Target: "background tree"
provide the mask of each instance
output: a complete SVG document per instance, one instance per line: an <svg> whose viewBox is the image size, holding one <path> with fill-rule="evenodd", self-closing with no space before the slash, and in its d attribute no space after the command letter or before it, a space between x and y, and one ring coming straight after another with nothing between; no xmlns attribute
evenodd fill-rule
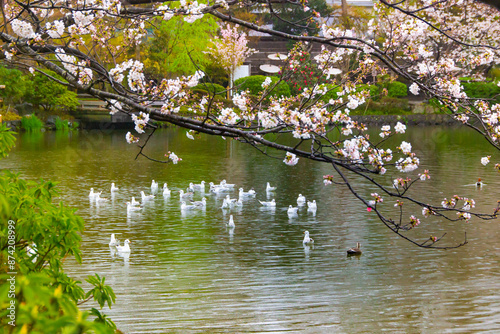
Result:
<svg viewBox="0 0 500 334"><path fill-rule="evenodd" d="M216 20L212 17L207 16L199 20L198 24L190 24L184 21L181 17L177 16L167 21L160 20L156 28L152 30L153 37L146 42L146 49L144 57L145 71L149 76L160 80L165 77L176 77L180 75L188 75L194 73L198 68L205 69L210 62L210 57L205 53L212 37L216 35L218 27Z"/></svg>
<svg viewBox="0 0 500 334"><path fill-rule="evenodd" d="M209 48L209 52L217 63L221 65L226 70L229 75L229 88L233 88L234 79L234 75L237 68L242 65L246 58L256 51L256 50L247 47L248 41L245 33L238 32L238 28L228 25L224 28L221 28L221 38L213 40L213 46Z"/></svg>

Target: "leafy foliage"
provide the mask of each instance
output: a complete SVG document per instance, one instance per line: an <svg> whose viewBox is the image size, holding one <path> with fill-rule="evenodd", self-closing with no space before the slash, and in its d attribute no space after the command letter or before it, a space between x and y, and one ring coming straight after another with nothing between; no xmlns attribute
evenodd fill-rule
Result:
<svg viewBox="0 0 500 334"><path fill-rule="evenodd" d="M295 95L299 94L303 92L305 88L311 87L318 82L318 78L322 77L322 72L318 69L317 62L313 61L310 54L307 50L303 49L295 53L293 53L292 57L288 60L289 64L292 63L298 63L298 66L294 66L293 72L286 80L291 90L291 94Z"/></svg>
<svg viewBox="0 0 500 334"><path fill-rule="evenodd" d="M266 80L266 76L260 75L256 75L247 77L240 78L235 81L235 85L238 91L243 91L248 89L252 95L259 95L264 89L261 84ZM270 91L270 96L290 96L290 88L285 81L281 81L275 88ZM271 83L268 87L273 87L279 80L279 78L271 75Z"/></svg>
<svg viewBox="0 0 500 334"><path fill-rule="evenodd" d="M462 82L462 85L466 94L470 97L476 98L489 99L493 99L496 103L500 103L500 87L494 83L490 82Z"/></svg>
<svg viewBox="0 0 500 334"><path fill-rule="evenodd" d="M204 95L208 95L208 93L212 94L216 93L215 94L222 97L226 97L226 88L220 85L211 83L202 83L197 85L191 89L194 93L198 93Z"/></svg>
<svg viewBox="0 0 500 334"><path fill-rule="evenodd" d="M54 183L49 181L25 181L18 175L6 170L0 173L0 273L15 272L15 297L10 292L11 283L6 280L13 275L0 275L0 314L3 328L11 328L11 333L113 333L116 326L109 320L92 322L87 320L89 313L78 310L77 303L84 298L85 294L78 282L66 275L63 270L63 258L73 255L77 261L81 262L80 242L84 224L82 219L73 212L76 210L52 202L57 192ZM115 295L109 286L104 285L104 279L89 278L88 282L96 287L85 295L94 298L102 306L105 300L110 306L115 300ZM0 124L0 155L4 157L14 144L14 137L4 124ZM16 327L12 327L6 323L11 320L8 316L11 303L15 300ZM97 320L106 318L101 315Z"/></svg>
<svg viewBox="0 0 500 334"><path fill-rule="evenodd" d="M34 114L30 115L24 116L21 119L21 124L23 128L27 131L31 131L40 130L43 126L43 122Z"/></svg>
<svg viewBox="0 0 500 334"><path fill-rule="evenodd" d="M30 89L31 85L28 79L23 74L20 70L15 69L11 69L4 67L0 67L0 84L5 85L5 89L0 89L0 96L4 99L4 103L10 105L14 105L22 102L26 92Z"/></svg>
<svg viewBox="0 0 500 334"><path fill-rule="evenodd" d="M387 84L386 84L384 88L387 88L388 93L388 97L396 97L394 98L401 97L406 97L408 94L408 89L406 85L405 84L398 81L394 81Z"/></svg>
<svg viewBox="0 0 500 334"><path fill-rule="evenodd" d="M50 111L56 108L64 108L72 110L79 106L78 98L76 93L69 90L64 86L59 83L52 80L46 76L37 72L32 79L32 86L27 92L25 99L26 102L31 103L36 107L41 107L46 111ZM54 72L47 71L48 74L54 77L59 78Z"/></svg>
<svg viewBox="0 0 500 334"><path fill-rule="evenodd" d="M214 18L206 16L195 24L190 24L184 21L182 16L176 16L167 21L162 20L153 32L154 37L148 41L145 62L146 70L152 77L156 78L171 77L179 75L186 75L194 73L199 65L202 69L210 62L210 58L204 51L207 49L210 38L215 35L218 27Z"/></svg>

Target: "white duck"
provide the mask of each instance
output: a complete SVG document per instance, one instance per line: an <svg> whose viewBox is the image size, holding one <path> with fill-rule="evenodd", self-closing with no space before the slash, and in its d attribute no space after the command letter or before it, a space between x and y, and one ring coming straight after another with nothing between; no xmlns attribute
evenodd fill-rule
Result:
<svg viewBox="0 0 500 334"><path fill-rule="evenodd" d="M292 205L289 205L289 207L287 211L287 214L290 216L297 215L298 211L298 207L292 207Z"/></svg>
<svg viewBox="0 0 500 334"><path fill-rule="evenodd" d="M115 238L115 234L113 234L115 233L111 234L110 243L109 241L109 246L111 247L119 245L119 241Z"/></svg>
<svg viewBox="0 0 500 334"><path fill-rule="evenodd" d="M230 195L226 195L225 199L226 199L227 202L231 205L232 205L238 200L236 199L232 199L231 200Z"/></svg>
<svg viewBox="0 0 500 334"><path fill-rule="evenodd" d="M114 183L111 184L111 190L110 188L111 192L117 191L120 189L114 185L116 184Z"/></svg>
<svg viewBox="0 0 500 334"><path fill-rule="evenodd" d="M229 209L230 205L224 197L223 202L221 208L222 209Z"/></svg>
<svg viewBox="0 0 500 334"><path fill-rule="evenodd" d="M272 187L269 182L267 182L266 191L267 192L271 192L277 189L275 188L277 187Z"/></svg>
<svg viewBox="0 0 500 334"><path fill-rule="evenodd" d="M235 228L235 224L233 219L233 215L230 215L230 218L228 224L227 222L227 226L229 229L233 229Z"/></svg>
<svg viewBox="0 0 500 334"><path fill-rule="evenodd" d="M201 181L201 183L199 184L193 184L193 186L195 190L204 191L205 187L205 181Z"/></svg>
<svg viewBox="0 0 500 334"><path fill-rule="evenodd" d="M109 201L107 200L109 199L100 197L101 192L100 192L96 194L95 198L95 202L97 203L104 202Z"/></svg>
<svg viewBox="0 0 500 334"><path fill-rule="evenodd" d="M96 194L97 193L95 193L93 188L91 188L89 195L88 195L90 200L94 199L94 198Z"/></svg>
<svg viewBox="0 0 500 334"><path fill-rule="evenodd" d="M314 242L314 241L309 235L309 231L305 231L304 234L303 244L306 245L313 244Z"/></svg>
<svg viewBox="0 0 500 334"><path fill-rule="evenodd" d="M313 202L308 201L307 203L308 207L308 210L313 211L315 211L317 209L317 205L315 200L311 201Z"/></svg>
<svg viewBox="0 0 500 334"><path fill-rule="evenodd" d="M185 201L182 201L181 204L181 211L184 211L194 209L198 207L195 205L187 205Z"/></svg>
<svg viewBox="0 0 500 334"><path fill-rule="evenodd" d="M168 183L164 183L163 188L163 196L166 197L170 196L171 194L170 188L169 190L167 184Z"/></svg>
<svg viewBox="0 0 500 334"><path fill-rule="evenodd" d="M134 206L129 202L127 202L127 213L131 213L131 212L140 210L142 208L139 206Z"/></svg>
<svg viewBox="0 0 500 334"><path fill-rule="evenodd" d="M187 138L193 140L195 139L191 133L189 132L191 131L187 131L186 134Z"/></svg>
<svg viewBox="0 0 500 334"><path fill-rule="evenodd" d="M231 184L227 183L225 179L221 181L220 184L222 186L226 188L234 188L235 184Z"/></svg>
<svg viewBox="0 0 500 334"><path fill-rule="evenodd" d="M306 202L306 197L301 194L300 193L297 199L297 204L300 205L304 205Z"/></svg>
<svg viewBox="0 0 500 334"><path fill-rule="evenodd" d="M182 202L183 198L193 197L193 193L191 192L186 192L186 194L183 190L179 190L180 199Z"/></svg>
<svg viewBox="0 0 500 334"><path fill-rule="evenodd" d="M127 238L124 242L124 246L116 245L117 252L120 253L130 253L131 250L129 245L130 243L130 242Z"/></svg>
<svg viewBox="0 0 500 334"><path fill-rule="evenodd" d="M136 197L132 197L130 204L132 206L139 206L140 204L140 202L136 201L135 198Z"/></svg>
<svg viewBox="0 0 500 334"><path fill-rule="evenodd" d="M275 207L276 205L275 199L270 200L272 201L260 201L259 199L259 201L263 206L268 207Z"/></svg>
<svg viewBox="0 0 500 334"><path fill-rule="evenodd" d="M158 184L159 183L155 182L155 180L152 180L151 189L152 194L155 194L158 190Z"/></svg>
<svg viewBox="0 0 500 334"><path fill-rule="evenodd" d="M153 195L147 195L143 192L145 191L141 191L141 197L143 202L147 201L151 199L154 199L155 196Z"/></svg>
<svg viewBox="0 0 500 334"><path fill-rule="evenodd" d="M204 196L201 201L195 201L191 203L194 205L200 207L206 207L206 199Z"/></svg>
<svg viewBox="0 0 500 334"><path fill-rule="evenodd" d="M239 198L254 196L256 195L256 194L255 190L251 189L247 192L246 191L245 193L243 188L239 188Z"/></svg>

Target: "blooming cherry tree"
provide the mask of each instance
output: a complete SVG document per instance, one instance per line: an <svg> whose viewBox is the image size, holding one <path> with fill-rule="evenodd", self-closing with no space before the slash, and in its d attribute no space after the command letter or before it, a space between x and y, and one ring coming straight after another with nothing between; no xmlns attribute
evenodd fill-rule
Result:
<svg viewBox="0 0 500 334"><path fill-rule="evenodd" d="M240 33L236 26L231 27L228 23L225 28L221 28L221 38L213 41L214 46L210 48L208 52L212 55L221 66L228 71L230 88L233 87L235 71L248 57L257 51L247 46L248 42L245 33Z"/></svg>

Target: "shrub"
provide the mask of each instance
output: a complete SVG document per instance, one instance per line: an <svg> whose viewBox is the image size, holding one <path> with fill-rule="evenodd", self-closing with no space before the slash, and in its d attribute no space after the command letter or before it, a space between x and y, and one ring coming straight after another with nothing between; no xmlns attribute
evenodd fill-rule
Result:
<svg viewBox="0 0 500 334"><path fill-rule="evenodd" d="M34 114L30 115L21 117L21 124L23 128L27 131L33 131L41 129L43 126L43 122Z"/></svg>
<svg viewBox="0 0 500 334"><path fill-rule="evenodd" d="M378 86L374 85L364 84L362 84L357 86L357 91L368 90L370 95L370 98L373 100L379 100L380 89Z"/></svg>
<svg viewBox="0 0 500 334"><path fill-rule="evenodd" d="M500 103L500 88L495 83L491 82L462 82L462 85L467 96L475 98L494 99L495 102Z"/></svg>
<svg viewBox="0 0 500 334"><path fill-rule="evenodd" d="M69 124L68 120L63 120L59 117L56 117L55 122L56 131L57 130L68 130L69 128Z"/></svg>
<svg viewBox="0 0 500 334"><path fill-rule="evenodd" d="M408 94L408 90L407 86L403 83L396 81L387 84L386 87L388 91L388 97L394 97L392 98L402 97L406 97Z"/></svg>
<svg viewBox="0 0 500 334"><path fill-rule="evenodd" d="M322 89L326 87L328 91L319 99L322 101L327 102L331 99L338 99L338 95L337 93L341 91L341 87L331 84L322 84L324 85L320 85L319 88Z"/></svg>
<svg viewBox="0 0 500 334"><path fill-rule="evenodd" d="M235 80L234 84L238 92L243 91L248 89L251 95L259 95L264 89L261 84L266 80L266 76L260 75L251 76L242 78ZM270 92L270 96L283 96L287 97L291 95L289 86L286 82L282 81ZM270 87L274 86L279 80L279 78L274 76L270 76L271 82Z"/></svg>
<svg viewBox="0 0 500 334"><path fill-rule="evenodd" d="M411 110L409 106L408 100L404 99L387 97L382 97L379 102L368 100L367 104L359 107L354 114L363 114L366 109L368 114L372 113L375 114L384 114L391 115L404 114L410 112Z"/></svg>
<svg viewBox="0 0 500 334"><path fill-rule="evenodd" d="M15 113L11 111L9 111L4 115L2 116L2 120L6 122L21 120L22 117Z"/></svg>
<svg viewBox="0 0 500 334"><path fill-rule="evenodd" d="M226 88L218 84L210 83L201 83L191 88L192 93L197 93L201 95L208 95L210 91L211 95L215 94L214 93L219 96L224 97L226 96Z"/></svg>

